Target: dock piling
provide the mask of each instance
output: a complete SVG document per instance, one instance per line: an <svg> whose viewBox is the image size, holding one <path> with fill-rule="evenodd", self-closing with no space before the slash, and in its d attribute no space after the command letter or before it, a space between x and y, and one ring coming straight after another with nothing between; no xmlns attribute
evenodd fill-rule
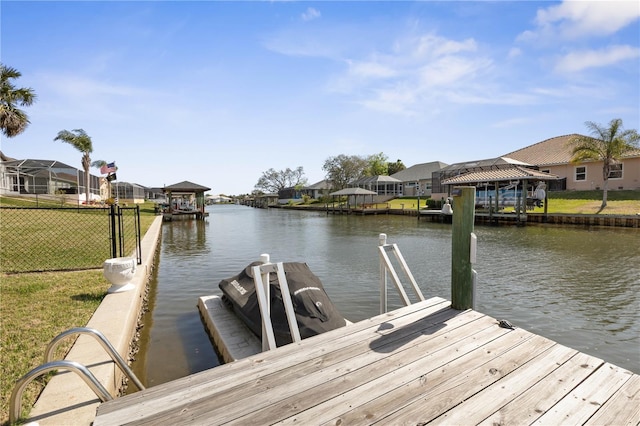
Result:
<svg viewBox="0 0 640 426"><path fill-rule="evenodd" d="M452 308L460 310L471 309L474 303L474 283L472 263L476 261L472 257L472 247L475 258L475 246L471 239L475 237L474 230L475 200L476 187L455 187L452 193L453 198L452 239L452 259L451 280Z"/></svg>

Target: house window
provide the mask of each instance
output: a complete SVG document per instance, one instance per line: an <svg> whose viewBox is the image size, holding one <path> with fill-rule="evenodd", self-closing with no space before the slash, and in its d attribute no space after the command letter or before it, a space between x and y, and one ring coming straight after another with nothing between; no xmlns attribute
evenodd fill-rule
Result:
<svg viewBox="0 0 640 426"><path fill-rule="evenodd" d="M586 168L585 166L575 167L575 181L582 181L586 180Z"/></svg>
<svg viewBox="0 0 640 426"><path fill-rule="evenodd" d="M623 175L623 165L624 164L620 163L618 164L614 164L610 166L609 175L609 179L622 179Z"/></svg>

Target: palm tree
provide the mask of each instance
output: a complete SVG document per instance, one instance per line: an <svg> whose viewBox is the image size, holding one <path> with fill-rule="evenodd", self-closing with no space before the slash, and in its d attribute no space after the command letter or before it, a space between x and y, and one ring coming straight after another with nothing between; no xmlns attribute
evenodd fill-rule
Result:
<svg viewBox="0 0 640 426"><path fill-rule="evenodd" d="M610 120L609 127L604 127L596 123L588 121L585 124L590 131L592 136L584 136L580 135L573 137L570 141L572 148L572 154L571 163L577 163L588 161L603 161L603 198L600 210L601 212L607 205L608 180L612 166L620 163L621 158L638 147L638 143L640 136L636 130L624 130L621 118Z"/></svg>
<svg viewBox="0 0 640 426"><path fill-rule="evenodd" d="M23 132L30 123L27 114L16 106L29 106L35 101L36 96L31 88L24 88L16 89L10 80L18 78L22 75L16 69L0 64L0 127L2 132L8 137L13 137Z"/></svg>
<svg viewBox="0 0 640 426"><path fill-rule="evenodd" d="M86 204L89 205L90 201L90 175L89 173L91 165L91 161L90 154L93 150L91 137L82 129L74 129L73 131L63 130L59 131L58 135L54 139L54 141L60 140L70 144L82 153L82 164L85 175L85 182Z"/></svg>

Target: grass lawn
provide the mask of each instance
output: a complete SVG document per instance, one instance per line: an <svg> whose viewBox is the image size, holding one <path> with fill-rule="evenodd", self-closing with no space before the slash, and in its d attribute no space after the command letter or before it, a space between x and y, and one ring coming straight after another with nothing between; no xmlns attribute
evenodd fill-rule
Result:
<svg viewBox="0 0 640 426"><path fill-rule="evenodd" d="M4 423L8 421L10 396L16 380L33 368L43 363L44 352L47 344L58 334L70 328L85 325L99 305L110 285L102 275L101 269L75 272L51 272L27 274L0 275L0 309L2 321L0 332L1 352L0 376L2 380L0 391L1 410L0 415L0 422ZM27 414L43 386L43 380L37 378L28 387L23 396L23 414ZM63 341L58 349L60 358L70 349L74 339L70 338Z"/></svg>
<svg viewBox="0 0 640 426"><path fill-rule="evenodd" d="M10 396L16 381L30 370L43 362L44 352L48 343L58 334L70 328L86 325L105 295L110 285L102 274L102 269L91 269L82 271L68 272L51 272L8 274L0 272L0 423L4 424L8 422ZM27 414L44 385L46 379L37 379L30 384L23 395L23 416ZM152 203L144 203L140 209L141 236L145 234L151 224L156 217ZM27 228L47 231L45 227L37 224L37 219L23 226L18 227L13 232L30 240L28 236L37 232L26 232ZM57 356L62 359L73 343L73 337L60 343ZM66 228L71 237L78 233L78 227L88 227L86 223L80 224L76 221L69 223ZM35 239L33 249L27 249L24 259L37 257L32 254L38 252L41 240ZM24 206L25 202L1 198L0 202L3 206L12 205ZM90 256L86 240L83 241L85 256ZM66 212L57 212L64 224L64 214L74 218ZM6 249L6 241L3 236L2 245ZM30 200L26 205L33 206ZM33 218L41 217L36 213ZM41 201L38 207L44 207ZM8 218L3 215L2 221Z"/></svg>
<svg viewBox="0 0 640 426"><path fill-rule="evenodd" d="M602 191L577 191L547 192L548 200L547 213L583 214L622 215L635 215L640 213L640 190L608 191L608 197L607 206L603 211L599 212L602 199ZM386 203L375 204L371 207L381 209L385 208L410 210L418 208L418 201L416 198L404 197L391 200ZM543 213L545 208L542 207L529 211L535 213ZM420 208L424 208L426 204L426 199L420 198ZM507 210L511 209L513 207L508 207Z"/></svg>

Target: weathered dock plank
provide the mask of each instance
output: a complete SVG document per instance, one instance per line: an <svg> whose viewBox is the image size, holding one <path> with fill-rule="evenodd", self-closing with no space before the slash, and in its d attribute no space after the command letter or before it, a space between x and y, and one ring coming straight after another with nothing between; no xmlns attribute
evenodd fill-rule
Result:
<svg viewBox="0 0 640 426"><path fill-rule="evenodd" d="M483 389L471 398L466 400L435 420L434 424L478 424L497 411L514 399L525 392L560 365L569 360L578 351L559 345L554 345L502 379ZM524 418L521 410L518 414L519 420L530 423L536 418L530 419Z"/></svg>
<svg viewBox="0 0 640 426"><path fill-rule="evenodd" d="M609 408L607 411L601 410L584 424L589 425L636 425L640 424L640 376L635 375L628 379L624 384L611 398L608 402Z"/></svg>
<svg viewBox="0 0 640 426"><path fill-rule="evenodd" d="M548 411L537 420L534 424L583 424L598 411L599 408L604 405L623 384L631 378L632 374L628 371L607 363L601 366Z"/></svg>
<svg viewBox="0 0 640 426"><path fill-rule="evenodd" d="M482 425L510 425L531 424L581 382L604 362L589 355L578 352L566 362L560 365L556 364L554 370L514 399L483 421L478 423Z"/></svg>
<svg viewBox="0 0 640 426"><path fill-rule="evenodd" d="M514 424L584 422L595 419L632 421L639 416L637 410L628 406L638 398L640 383L637 375L518 328L510 330L499 327L497 320L472 310L460 311L451 309L448 301L434 298L289 345L158 386L100 405L94 425L147 424L415 424L422 423L455 424L459 423Z"/></svg>

